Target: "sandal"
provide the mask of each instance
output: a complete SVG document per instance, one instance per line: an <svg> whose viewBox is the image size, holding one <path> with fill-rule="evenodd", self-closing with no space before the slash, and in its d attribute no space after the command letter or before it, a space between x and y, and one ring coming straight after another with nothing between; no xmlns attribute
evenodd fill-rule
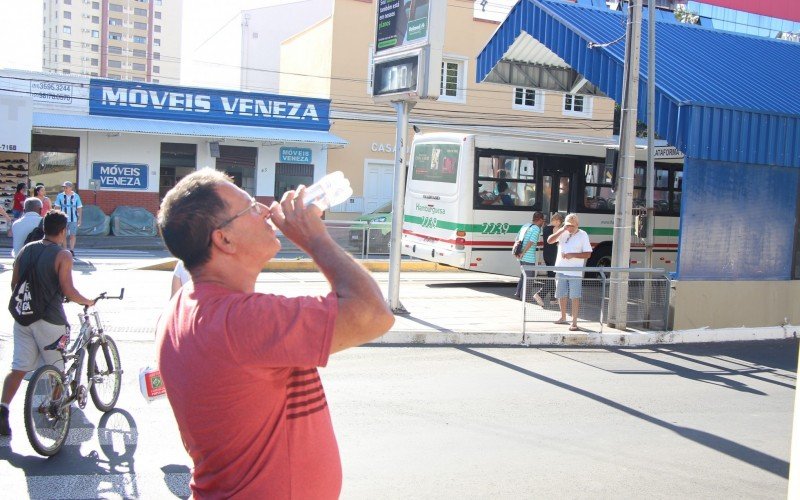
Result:
<svg viewBox="0 0 800 500"><path fill-rule="evenodd" d="M573 325L569 327L570 332L571 331L578 331L581 329L578 326L574 325Z"/></svg>
<svg viewBox="0 0 800 500"><path fill-rule="evenodd" d="M562 320L560 319L556 321L554 321L554 324L561 325L566 325L570 323L566 320Z"/></svg>

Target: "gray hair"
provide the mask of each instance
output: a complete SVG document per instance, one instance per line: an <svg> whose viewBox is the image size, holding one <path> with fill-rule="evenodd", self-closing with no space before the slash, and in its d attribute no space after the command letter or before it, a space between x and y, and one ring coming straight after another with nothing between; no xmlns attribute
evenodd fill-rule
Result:
<svg viewBox="0 0 800 500"><path fill-rule="evenodd" d="M41 200L35 197L29 197L25 199L23 207L23 211L27 213L27 212L31 212L40 213L42 209L43 205Z"/></svg>
<svg viewBox="0 0 800 500"><path fill-rule="evenodd" d="M556 212L551 215L551 221L554 219L556 219L562 222L563 224L564 219L564 215L559 212Z"/></svg>

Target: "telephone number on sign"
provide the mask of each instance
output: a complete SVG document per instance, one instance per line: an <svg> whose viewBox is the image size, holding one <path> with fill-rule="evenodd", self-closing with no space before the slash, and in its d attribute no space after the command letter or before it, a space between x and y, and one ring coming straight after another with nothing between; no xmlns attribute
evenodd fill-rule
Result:
<svg viewBox="0 0 800 500"><path fill-rule="evenodd" d="M13 144L0 144L0 151L16 151L18 148L18 146Z"/></svg>

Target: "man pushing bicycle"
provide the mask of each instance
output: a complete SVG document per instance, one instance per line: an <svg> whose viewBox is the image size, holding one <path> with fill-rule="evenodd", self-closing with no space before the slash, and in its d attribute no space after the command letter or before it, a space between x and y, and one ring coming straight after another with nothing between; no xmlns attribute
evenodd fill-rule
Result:
<svg viewBox="0 0 800 500"><path fill-rule="evenodd" d="M12 293L10 308L14 317L13 337L14 345L11 369L4 380L0 405L0 435L10 436L9 405L26 373L35 369L41 364L52 364L63 369L63 359L59 350L44 348L59 341L62 336L69 333L69 327L63 307L64 297L79 304L91 306L95 302L83 296L74 286L72 278L73 259L71 253L64 248L67 236L67 216L59 210L51 210L44 218L44 239L26 244L15 259L11 281ZM34 287L22 286L26 280L36 282ZM37 303L41 307L31 308L32 303ZM31 297L35 292L36 298Z"/></svg>

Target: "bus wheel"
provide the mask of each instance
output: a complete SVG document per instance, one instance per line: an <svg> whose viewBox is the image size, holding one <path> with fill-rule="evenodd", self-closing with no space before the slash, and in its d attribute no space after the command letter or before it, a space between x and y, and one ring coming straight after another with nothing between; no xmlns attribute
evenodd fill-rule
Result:
<svg viewBox="0 0 800 500"><path fill-rule="evenodd" d="M587 267L611 267L612 258L611 257L612 249L611 245L602 245L597 247L596 247L587 263ZM599 273L586 273L593 278L600 278ZM605 273L607 279L610 273Z"/></svg>

